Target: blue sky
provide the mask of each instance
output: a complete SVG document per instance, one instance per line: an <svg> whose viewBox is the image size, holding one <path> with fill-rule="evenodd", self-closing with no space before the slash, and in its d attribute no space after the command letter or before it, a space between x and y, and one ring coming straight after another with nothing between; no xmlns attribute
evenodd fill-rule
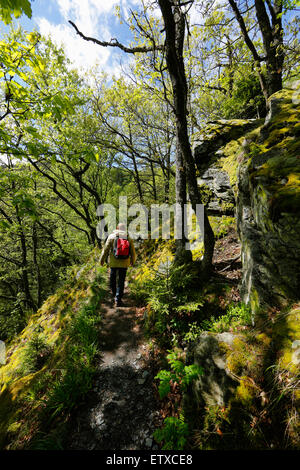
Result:
<svg viewBox="0 0 300 470"><path fill-rule="evenodd" d="M67 20L72 20L85 35L108 41L112 38L116 37L121 42L126 44L130 43L131 33L126 25L121 25L119 20L114 14L115 6L120 6L122 15L126 18L130 9L137 9L140 4L140 0L35 0L31 2L33 15L30 20L24 15L13 23L17 24L21 24L23 28L29 31L36 29L43 35L47 36L50 35L55 42L59 44L64 44L68 57L73 61L75 66L81 68L91 67L97 62L100 69L104 70L109 73L117 73L120 69L120 60L127 61L125 54L115 48L105 48L83 40L75 32Z"/></svg>

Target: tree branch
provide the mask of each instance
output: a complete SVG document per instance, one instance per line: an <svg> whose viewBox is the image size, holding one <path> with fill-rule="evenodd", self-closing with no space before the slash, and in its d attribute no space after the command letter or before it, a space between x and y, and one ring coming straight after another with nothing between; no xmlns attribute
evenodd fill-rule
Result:
<svg viewBox="0 0 300 470"><path fill-rule="evenodd" d="M270 48L273 40L272 29L270 22L269 16L268 16L264 1L262 0L255 0L256 12L257 19L262 33L263 41L266 54L268 54ZM275 17L275 22L276 20L276 15Z"/></svg>
<svg viewBox="0 0 300 470"><path fill-rule="evenodd" d="M244 20L235 1L233 0L228 0L229 3L231 7L240 26L241 31L246 43L252 54L255 61L261 62L263 59L259 56L255 47L249 36Z"/></svg>
<svg viewBox="0 0 300 470"><path fill-rule="evenodd" d="M125 46L119 42L116 38L112 38L110 42L102 41L99 40L95 38L85 36L70 19L69 22L75 30L77 34L85 40L88 41L94 42L94 43L104 47L116 47L127 53L135 54L136 53L140 53L151 52L155 50L163 50L163 45L157 45L150 47L142 46L132 47L132 48Z"/></svg>
<svg viewBox="0 0 300 470"><path fill-rule="evenodd" d="M272 23L275 24L277 19L277 16L272 4L270 0L266 0L266 2L268 6L272 19Z"/></svg>

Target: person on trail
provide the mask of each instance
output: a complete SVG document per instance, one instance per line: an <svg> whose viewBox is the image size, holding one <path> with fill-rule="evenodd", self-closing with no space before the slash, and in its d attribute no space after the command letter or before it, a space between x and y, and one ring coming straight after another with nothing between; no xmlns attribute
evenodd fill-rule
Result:
<svg viewBox="0 0 300 470"><path fill-rule="evenodd" d="M127 269L130 265L133 266L136 259L136 254L134 245L132 239L127 234L125 225L123 223L119 223L116 229L108 237L101 254L100 263L102 265L107 262L107 259L109 255L110 278L110 286L113 298L115 302L116 306L123 306L122 300Z"/></svg>

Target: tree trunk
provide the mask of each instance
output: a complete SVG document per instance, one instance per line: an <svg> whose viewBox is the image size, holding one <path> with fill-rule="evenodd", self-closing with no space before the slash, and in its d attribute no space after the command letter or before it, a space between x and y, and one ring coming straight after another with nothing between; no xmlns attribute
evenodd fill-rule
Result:
<svg viewBox="0 0 300 470"><path fill-rule="evenodd" d="M270 23L269 17L263 0L255 0L256 15L262 35L265 53L266 55L266 67L267 71L266 80L266 84L268 93L268 97L274 93L282 89L282 71L284 59L283 44L283 32L281 15L282 11L282 1L275 0L273 3L267 2L271 16L272 23Z"/></svg>
<svg viewBox="0 0 300 470"><path fill-rule="evenodd" d="M156 203L157 199L157 194L156 183L155 172L153 162L150 162L151 171L152 179L153 195L154 200Z"/></svg>
<svg viewBox="0 0 300 470"><path fill-rule="evenodd" d="M282 72L284 60L283 39L283 29L281 16L282 10L282 0L274 0L273 4L270 0L255 0L255 7L256 15L262 36L265 54L264 58L260 57L255 46L248 33L245 22L235 0L228 0L238 22L243 36L248 47L251 52L256 65L257 72L259 77L260 85L266 101L266 108L269 109L269 102L268 98L274 93L282 89ZM261 63L265 61L266 65L266 77L262 71ZM266 3L268 7L270 18L266 9Z"/></svg>
<svg viewBox="0 0 300 470"><path fill-rule="evenodd" d="M36 222L34 222L33 225L32 232L33 252L33 261L35 268L36 273L37 291L37 298L36 296L37 301L37 305L38 309L41 305L42 301L42 283L40 269L39 267L37 254L38 248L38 244L37 229Z"/></svg>
<svg viewBox="0 0 300 470"><path fill-rule="evenodd" d="M192 261L192 256L191 251L187 248L186 244L188 241L185 236L184 228L186 223L186 205L187 201L186 182L186 175L185 171L183 158L182 153L179 146L177 141L176 152L176 175L175 180L176 202L178 209L175 214L175 223L178 228L178 232L181 236L181 238L176 239L176 249L175 262L178 264L183 264Z"/></svg>
<svg viewBox="0 0 300 470"><path fill-rule="evenodd" d="M201 200L198 188L194 161L189 140L187 120L187 99L188 89L186 79L183 55L183 50L185 30L185 19L183 14L179 5L174 6L172 12L172 5L164 0L158 0L159 5L163 16L165 26L166 38L165 44L166 48L166 61L172 84L175 116L177 143L183 158L190 200L193 208L196 214L197 204L201 204ZM204 257L202 265L203 273L208 275L211 270L214 245L214 236L204 207Z"/></svg>
<svg viewBox="0 0 300 470"><path fill-rule="evenodd" d="M25 302L26 308L30 308L35 309L36 307L31 295L28 275L28 271L27 252L26 239L23 231L21 219L18 214L18 209L16 206L17 219L19 226L18 233L20 237L22 261L21 259L21 266L22 278L23 290L25 297Z"/></svg>

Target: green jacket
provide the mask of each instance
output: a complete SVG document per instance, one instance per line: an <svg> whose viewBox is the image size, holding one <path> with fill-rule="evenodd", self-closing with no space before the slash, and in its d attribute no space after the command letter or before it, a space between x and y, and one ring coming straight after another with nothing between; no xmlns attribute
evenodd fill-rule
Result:
<svg viewBox="0 0 300 470"><path fill-rule="evenodd" d="M101 254L100 259L101 264L106 263L109 256L109 267L117 267L126 268L135 263L136 259L136 255L135 248L133 242L131 238L126 236L126 232L118 230L114 230L114 232L108 237ZM130 243L130 254L129 258L125 259L118 259L114 257L113 250L114 240L118 234L122 238L127 238Z"/></svg>

